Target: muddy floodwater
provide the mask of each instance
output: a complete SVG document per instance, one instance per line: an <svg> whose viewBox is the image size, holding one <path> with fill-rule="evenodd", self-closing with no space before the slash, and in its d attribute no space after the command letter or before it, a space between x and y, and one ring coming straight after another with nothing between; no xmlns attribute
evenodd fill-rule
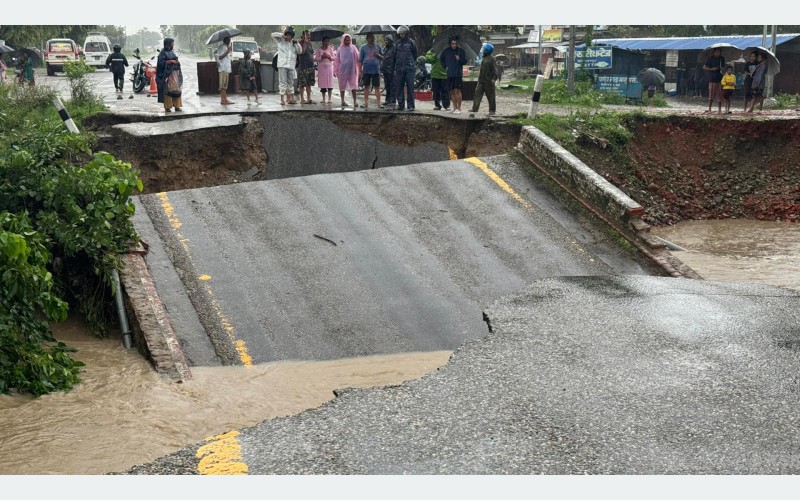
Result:
<svg viewBox="0 0 800 500"><path fill-rule="evenodd" d="M53 327L57 338L78 349L75 357L85 362L82 383L70 392L52 394L37 398L25 396L0 396L0 474L97 474L124 470L136 464L148 462L212 435L255 424L266 419L296 414L306 409L317 407L332 399L334 389L391 385L418 378L444 365L452 353L448 351L377 356L329 361L267 363L250 367L192 367L193 380L184 384L174 384L161 379L135 350L125 350L117 340L99 340L88 336L82 322L70 320Z"/></svg>
<svg viewBox="0 0 800 500"><path fill-rule="evenodd" d="M762 221L741 219L701 220L684 221L669 227L653 227L652 233L689 250L672 253L708 280L733 281L776 285L800 290L800 223Z"/></svg>

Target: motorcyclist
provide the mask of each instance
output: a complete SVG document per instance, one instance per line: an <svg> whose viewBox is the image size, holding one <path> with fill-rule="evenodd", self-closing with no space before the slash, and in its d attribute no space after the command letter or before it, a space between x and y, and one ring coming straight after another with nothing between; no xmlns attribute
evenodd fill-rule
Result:
<svg viewBox="0 0 800 500"><path fill-rule="evenodd" d="M122 99L125 72L125 68L128 66L128 62L125 56L121 52L121 47L119 44L115 44L113 48L113 53L108 56L105 63L106 67L110 69L113 75L114 83L117 95L117 99Z"/></svg>
<svg viewBox="0 0 800 500"><path fill-rule="evenodd" d="M402 111L405 107L407 98L408 104L408 110L412 112L415 108L414 97L414 81L416 69L416 60L418 56L417 49L415 42L409 38L409 28L402 24L397 30L398 40L395 46L395 86L397 94L397 110Z"/></svg>

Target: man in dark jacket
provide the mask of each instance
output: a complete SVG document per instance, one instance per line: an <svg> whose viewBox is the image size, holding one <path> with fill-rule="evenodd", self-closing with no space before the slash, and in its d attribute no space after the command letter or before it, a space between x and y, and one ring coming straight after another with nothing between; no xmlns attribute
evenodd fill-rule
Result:
<svg viewBox="0 0 800 500"><path fill-rule="evenodd" d="M395 46L395 81L397 100L397 110L402 111L405 107L406 98L408 102L408 110L412 112L415 108L414 93L414 78L416 70L417 48L415 42L409 38L409 30L407 26L403 25L396 30L399 39Z"/></svg>
<svg viewBox="0 0 800 500"><path fill-rule="evenodd" d="M461 68L468 62L465 51L458 46L458 37L451 37L449 47L444 50L439 58L442 65L446 70L448 79L448 86L453 107L453 114L461 114L462 93L461 95L463 73Z"/></svg>
<svg viewBox="0 0 800 500"><path fill-rule="evenodd" d="M108 56L105 63L106 67L110 69L113 75L114 83L117 95L117 99L122 99L123 88L125 75L125 69L128 65L127 59L121 52L121 46L117 44L113 48L113 53Z"/></svg>
<svg viewBox="0 0 800 500"><path fill-rule="evenodd" d="M496 113L495 84L499 77L499 75L495 59L492 54L494 49L493 45L489 43L485 43L482 50L483 54L483 59L480 66L479 75L471 112L469 117L474 117L474 114L478 112L484 92L489 103L489 115L493 115Z"/></svg>
<svg viewBox="0 0 800 500"><path fill-rule="evenodd" d="M396 105L396 93L394 84L395 74L395 47L393 38L390 34L384 37L384 46L383 59L381 63L381 70L384 80L384 87L386 96L384 103L381 107L394 109Z"/></svg>

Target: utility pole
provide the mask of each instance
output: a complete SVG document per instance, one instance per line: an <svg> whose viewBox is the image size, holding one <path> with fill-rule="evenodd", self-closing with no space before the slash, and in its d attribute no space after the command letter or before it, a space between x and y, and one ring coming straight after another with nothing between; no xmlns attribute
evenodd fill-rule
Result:
<svg viewBox="0 0 800 500"><path fill-rule="evenodd" d="M776 54L777 42L777 25L772 25L771 42L769 49L773 54ZM773 97L773 92L774 76L767 76L766 82L767 86L766 91L766 97Z"/></svg>
<svg viewBox="0 0 800 500"><path fill-rule="evenodd" d="M768 26L764 24L763 28L762 43L762 47L765 47L766 49L767 43L767 34Z"/></svg>
<svg viewBox="0 0 800 500"><path fill-rule="evenodd" d="M537 73L542 74L541 66L542 52L542 39L543 35L542 30L542 25L538 25L538 42L537 65Z"/></svg>
<svg viewBox="0 0 800 500"><path fill-rule="evenodd" d="M575 25L570 25L569 44L569 55L568 78L568 91L570 94L574 94L575 82Z"/></svg>

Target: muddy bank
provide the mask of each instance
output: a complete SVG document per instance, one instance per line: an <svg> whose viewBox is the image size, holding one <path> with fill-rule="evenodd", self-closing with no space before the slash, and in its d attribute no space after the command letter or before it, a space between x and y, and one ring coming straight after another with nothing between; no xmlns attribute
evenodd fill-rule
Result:
<svg viewBox="0 0 800 500"><path fill-rule="evenodd" d="M327 172L350 171L446 159L455 157L486 156L508 153L517 145L520 126L488 120L461 120L422 114L287 111L276 113L243 113L241 125L194 130L167 135L133 137L113 129L113 125L132 122L129 116L99 115L86 122L88 129L101 132L98 147L139 168L146 193L203 187ZM148 116L140 122L167 121Z"/></svg>
<svg viewBox="0 0 800 500"><path fill-rule="evenodd" d="M670 224L686 219L746 218L752 219L797 221L800 217L800 120L761 121L708 119L693 117L639 117L632 123L633 137L621 158L595 144L583 143L573 152L591 167L646 208L645 221L654 225Z"/></svg>

